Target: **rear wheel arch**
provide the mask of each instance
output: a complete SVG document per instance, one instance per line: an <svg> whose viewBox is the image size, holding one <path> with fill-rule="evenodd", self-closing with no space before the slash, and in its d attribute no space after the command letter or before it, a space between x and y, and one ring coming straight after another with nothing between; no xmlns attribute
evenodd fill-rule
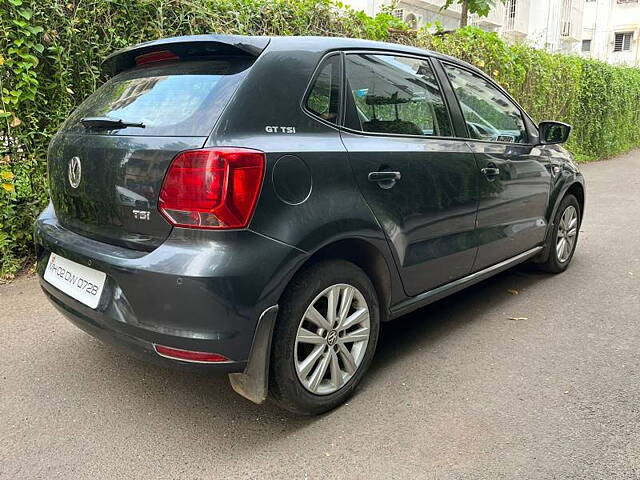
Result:
<svg viewBox="0 0 640 480"><path fill-rule="evenodd" d="M247 367L244 372L235 374L229 376L233 389L242 396L258 404L266 400L269 388L270 366L272 355L272 344L274 332L283 298L292 282L300 275L317 263L332 259L350 262L362 270L372 283L380 306L379 317L380 322L389 320L393 286L392 273L389 265L382 252L375 246L368 241L356 238L348 238L338 240L323 246L314 252L299 265L286 281L278 295L278 302L264 311L258 323L247 362Z"/></svg>
<svg viewBox="0 0 640 480"><path fill-rule="evenodd" d="M375 246L368 241L356 238L347 238L338 240L323 246L314 252L295 272L288 284L298 275L309 267L320 261L331 259L338 259L350 262L362 269L372 282L376 291L381 309L380 315L382 321L388 320L392 294L392 279L390 267L382 252Z"/></svg>

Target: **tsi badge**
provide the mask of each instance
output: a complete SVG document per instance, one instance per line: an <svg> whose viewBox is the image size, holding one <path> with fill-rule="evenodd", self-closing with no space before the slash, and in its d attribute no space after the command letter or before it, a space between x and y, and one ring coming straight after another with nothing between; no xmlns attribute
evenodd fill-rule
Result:
<svg viewBox="0 0 640 480"><path fill-rule="evenodd" d="M144 210L132 210L133 215L135 219L140 220L149 221L150 219L150 211Z"/></svg>
<svg viewBox="0 0 640 480"><path fill-rule="evenodd" d="M70 184L72 188L76 189L80 185L82 173L81 166L81 162L79 157L75 156L70 159L68 166L68 179Z"/></svg>

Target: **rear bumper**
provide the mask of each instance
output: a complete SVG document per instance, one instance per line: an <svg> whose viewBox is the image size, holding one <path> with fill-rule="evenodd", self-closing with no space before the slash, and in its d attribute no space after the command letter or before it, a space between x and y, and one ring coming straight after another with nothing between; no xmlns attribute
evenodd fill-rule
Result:
<svg viewBox="0 0 640 480"><path fill-rule="evenodd" d="M213 232L175 229L165 243L151 252L142 252L99 242L67 230L58 223L53 209L48 207L34 225L38 262L37 270L43 290L54 306L73 323L93 336L134 354L138 357L162 365L218 371L222 373L243 371L250 353L258 320L262 312L276 303L288 279L286 273L306 257L303 252L250 231ZM107 278L98 308L93 309L73 299L44 280L43 275L51 252L105 273ZM229 358L229 363L197 364L168 359L156 354L153 343L181 349L216 353Z"/></svg>
<svg viewBox="0 0 640 480"><path fill-rule="evenodd" d="M197 371L208 370L224 373L242 372L247 364L243 361L233 361L224 363L208 364L199 364L172 360L158 355L153 348L153 343L162 344L169 344L182 343L183 339L171 338L164 339L150 331L142 329L137 329L115 324L107 317L99 314L95 314L93 310L72 299L49 284L41 278L40 283L44 293L55 308L73 324L90 335L127 353L141 360L163 366ZM201 349L206 349L209 345L202 345Z"/></svg>

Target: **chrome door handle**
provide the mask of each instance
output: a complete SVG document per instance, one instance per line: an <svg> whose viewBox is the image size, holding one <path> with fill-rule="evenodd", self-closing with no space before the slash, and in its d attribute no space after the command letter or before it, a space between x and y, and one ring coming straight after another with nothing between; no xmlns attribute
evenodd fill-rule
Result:
<svg viewBox="0 0 640 480"><path fill-rule="evenodd" d="M401 179L401 173L397 171L375 171L368 174L368 182L378 183L379 187L385 189L389 189L393 187L397 181Z"/></svg>
<svg viewBox="0 0 640 480"><path fill-rule="evenodd" d="M374 172L370 172L368 175L368 180L371 182L392 181L396 181L401 179L401 173L396 171L378 171Z"/></svg>
<svg viewBox="0 0 640 480"><path fill-rule="evenodd" d="M494 180L500 173L500 169L495 167L486 167L481 169L481 173L486 177L491 180Z"/></svg>

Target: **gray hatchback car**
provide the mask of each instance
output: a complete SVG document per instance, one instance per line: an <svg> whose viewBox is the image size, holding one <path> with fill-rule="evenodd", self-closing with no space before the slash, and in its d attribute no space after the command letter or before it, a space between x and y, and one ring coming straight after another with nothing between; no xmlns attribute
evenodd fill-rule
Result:
<svg viewBox="0 0 640 480"><path fill-rule="evenodd" d="M103 62L109 79L70 116L50 144L48 162L51 202L34 225L42 289L55 307L77 326L95 336L149 360L172 367L205 369L229 374L233 389L258 404L269 396L283 407L306 415L324 412L344 402L358 385L373 358L380 325L529 259L556 274L567 269L574 252L585 203L584 181L570 154L558 144L565 142L571 127L557 122L535 123L502 88L473 66L450 57L410 47L353 39L298 37L253 37L206 35L156 40L116 52Z"/></svg>

